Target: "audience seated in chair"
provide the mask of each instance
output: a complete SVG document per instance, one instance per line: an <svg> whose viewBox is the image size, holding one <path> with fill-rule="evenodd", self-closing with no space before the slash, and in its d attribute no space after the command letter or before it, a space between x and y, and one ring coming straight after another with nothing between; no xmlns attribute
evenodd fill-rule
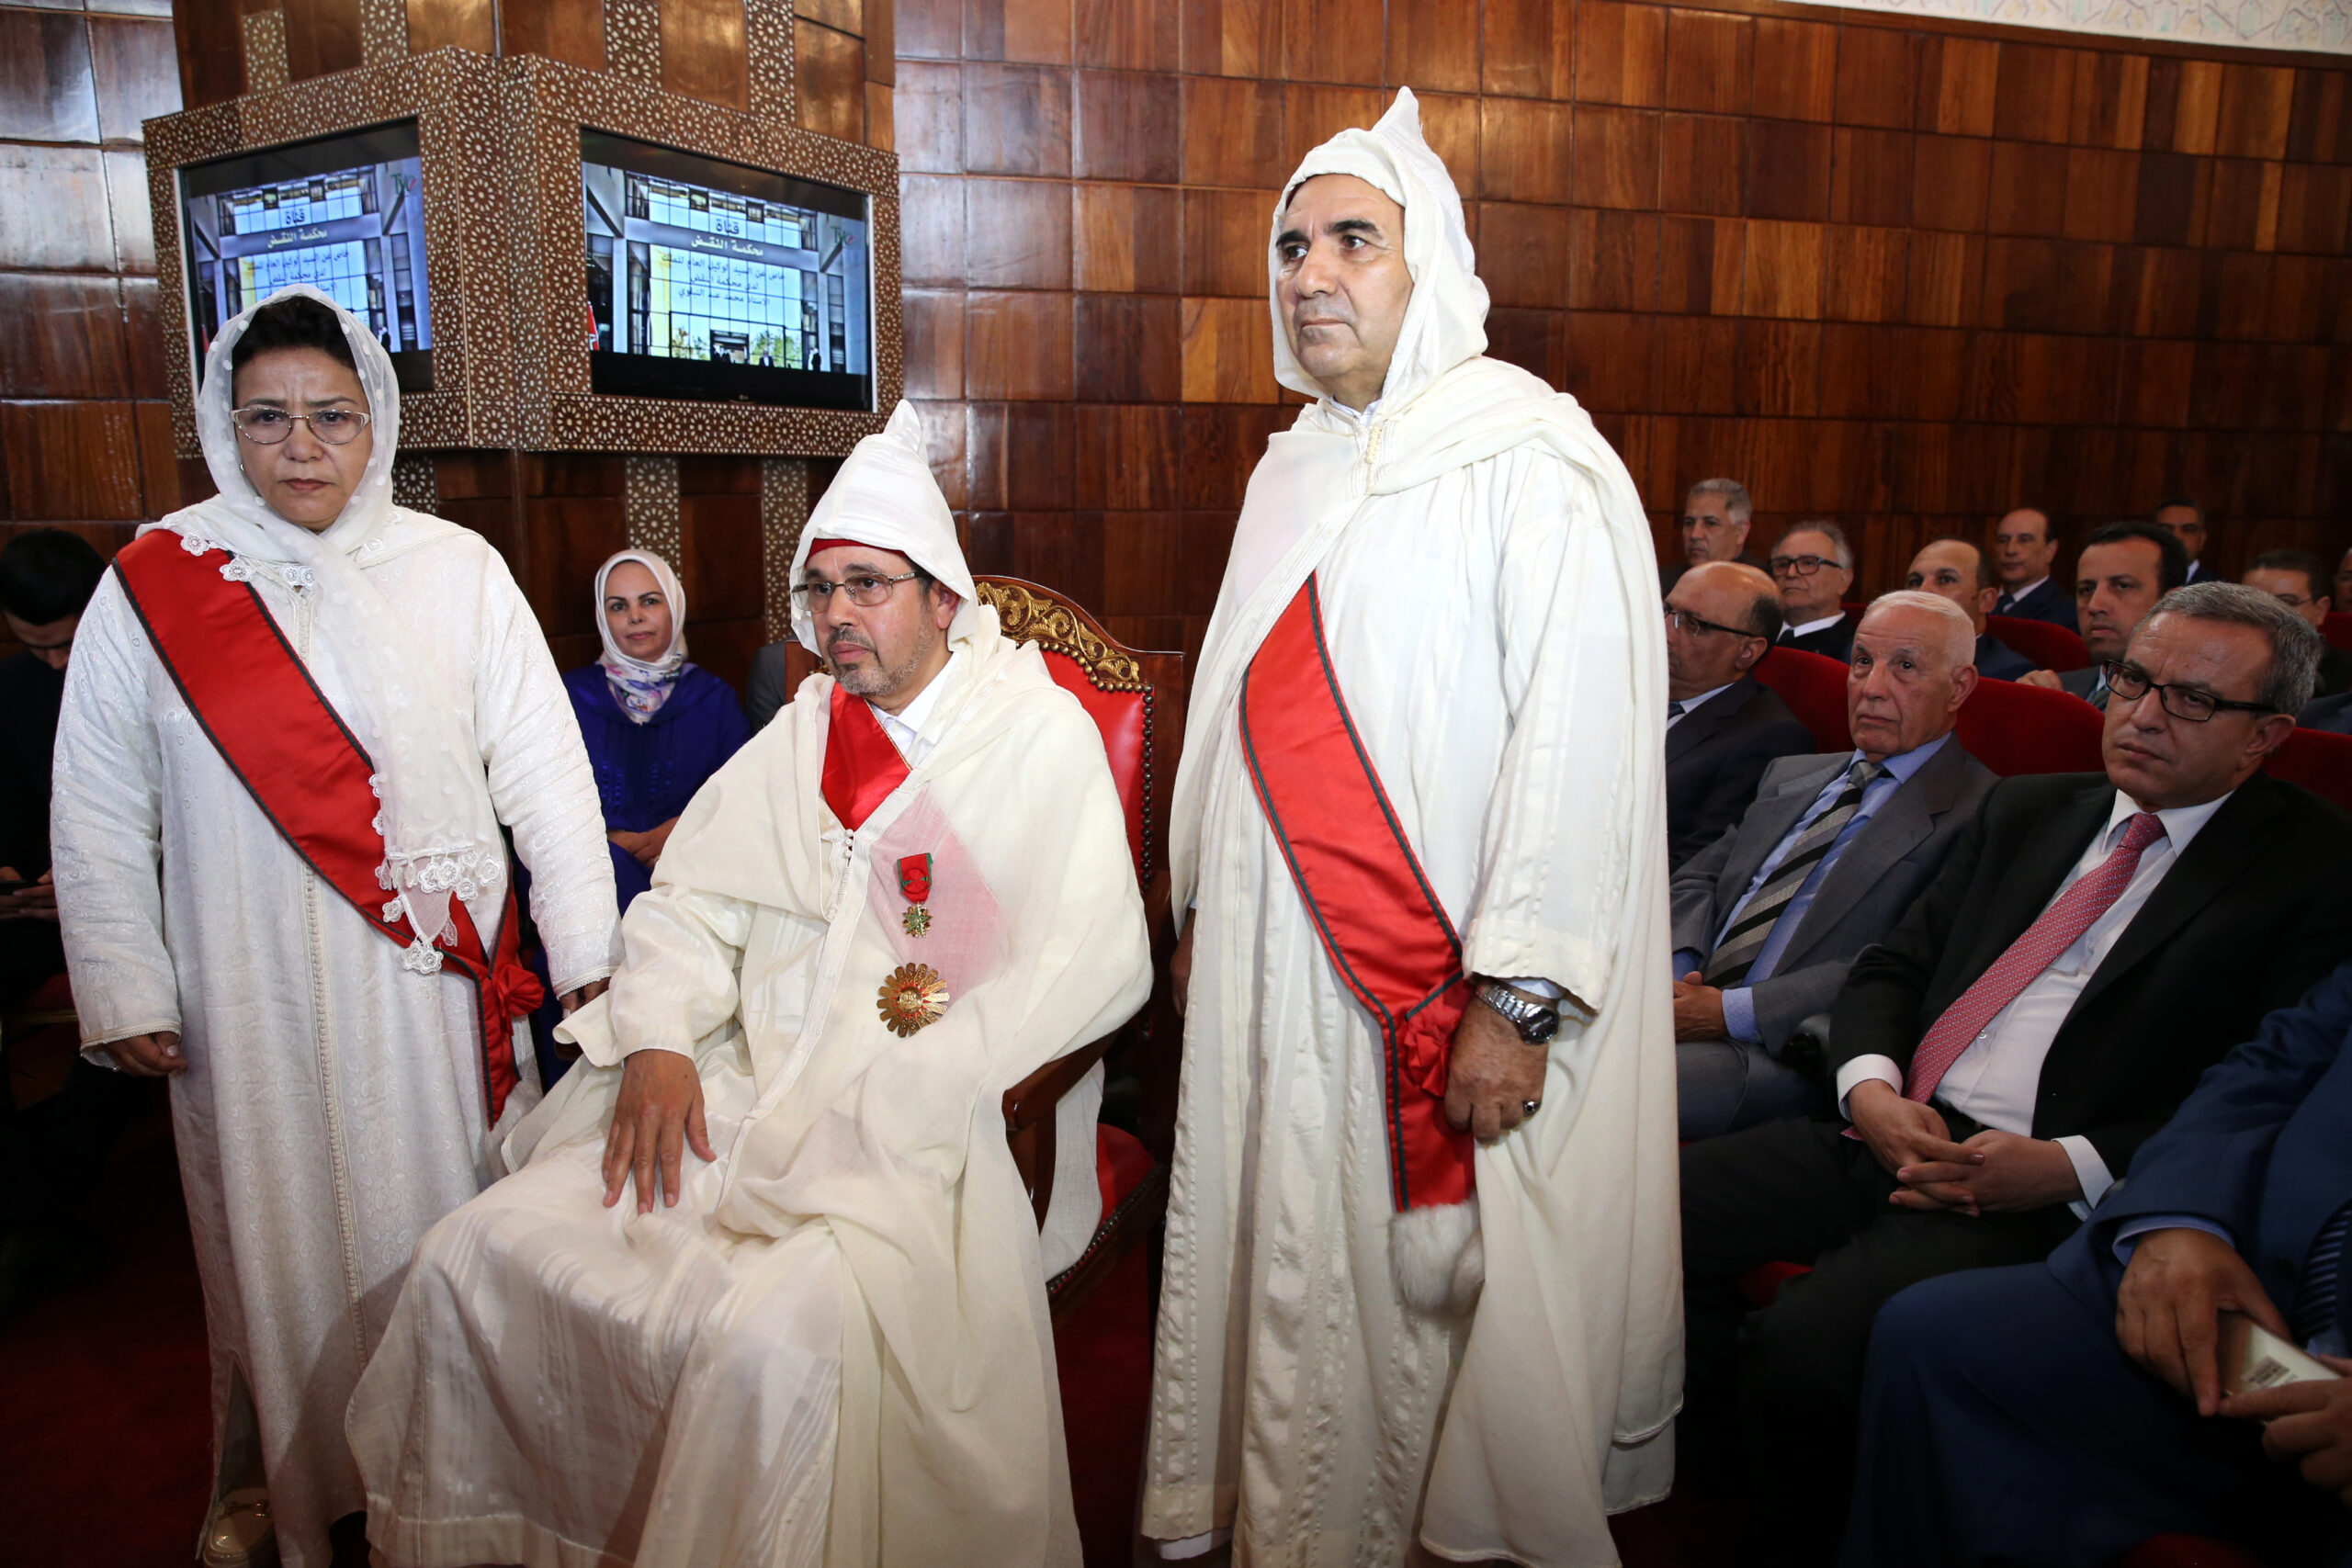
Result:
<svg viewBox="0 0 2352 1568"><path fill-rule="evenodd" d="M2335 604L2324 564L2308 550L2284 549L2259 554L2249 565L2243 580L2247 585L2270 593L2318 629L2322 629ZM2352 650L2329 645L2324 647L2314 695L2321 698L2341 695L2352 689Z"/></svg>
<svg viewBox="0 0 2352 1568"><path fill-rule="evenodd" d="M1996 525L1995 552L2001 593L1991 613L2005 616L2041 620L2075 632L2079 627L2074 595L2052 570L2058 551L2053 519L2041 508L2027 506L2009 511Z"/></svg>
<svg viewBox="0 0 2352 1568"><path fill-rule="evenodd" d="M1781 624L1780 602L1770 579L1755 567L1712 561L1685 572L1668 596L1668 726L1666 741L1669 863L1678 865L1735 824L1753 798L1765 768L1774 758L1813 751L1812 737L1778 695L1758 684L1749 672L1769 649Z"/></svg>
<svg viewBox="0 0 2352 1568"><path fill-rule="evenodd" d="M1754 1505L1750 1544L1755 1560L1822 1563L1844 1517L1863 1352L1877 1308L1905 1285L1962 1269L2039 1261L2069 1235L2215 1061L2352 951L2352 891L2340 871L2352 848L2352 816L2261 771L2308 693L2317 635L2271 597L2218 582L2176 592L2138 626L2104 720L2105 773L2007 778L1991 791L1939 874L1885 941L1857 958L1836 1001L1826 1054L1849 1134L1834 1121L1774 1122L1685 1148L1682 1191L1688 1375L1685 1430L1702 1449L1724 1434L1735 1391ZM1816 1265L1747 1323L1734 1281L1775 1259Z"/></svg>
<svg viewBox="0 0 2352 1568"><path fill-rule="evenodd" d="M1826 1111L1829 1100L1819 1061L1800 1059L1790 1049L1802 1021L1829 1007L1856 954L1892 928L1938 868L1996 779L1951 733L1977 681L1969 662L1972 624L1945 598L1900 591L1872 604L1856 632L1845 697L1854 751L1775 760L1741 822L1680 867L1672 879L1680 1137L1689 1142L1775 1119Z"/></svg>
<svg viewBox="0 0 2352 1568"><path fill-rule="evenodd" d="M1969 618L1974 634L1973 663L1981 678L2014 681L2038 668L2033 661L1992 636L1987 627L1988 615L1999 592L1989 558L1973 544L1955 537L1930 541L1913 558L1906 578L1906 587L1936 594L1956 604Z"/></svg>
<svg viewBox="0 0 2352 1568"><path fill-rule="evenodd" d="M1774 646L1792 648L1845 661L1852 647L1856 620L1841 604L1854 576L1854 556L1844 532L1831 522L1803 523L1781 536L1766 565L1779 590L1783 623Z"/></svg>
<svg viewBox="0 0 2352 1568"><path fill-rule="evenodd" d="M2075 587L2080 633L2091 660L2084 669L2057 673L2039 670L2019 678L2021 682L2066 691L2103 709L2108 694L2104 667L2122 656L2138 625L2162 595L2186 583L2188 558L2173 532L2152 524L2126 522L2109 525L2093 533L2078 558Z"/></svg>
<svg viewBox="0 0 2352 1568"><path fill-rule="evenodd" d="M2297 717L2297 726L2329 733L2352 735L2352 693L2330 697L2319 698L2305 705Z"/></svg>
<svg viewBox="0 0 2352 1568"><path fill-rule="evenodd" d="M2345 1256L2352 1209L2352 963L2345 963L2294 1007L2269 1014L2252 1041L2233 1050L2132 1160L2132 1173L2046 1263L1948 1276L1912 1287L1887 1303L1871 1338L1862 1393L1860 1456L1846 1562L1855 1568L1938 1568L1984 1563L2103 1563L2157 1533L2188 1533L2256 1544L2276 1563L2352 1561L2352 1379L2278 1385L2226 1397L2217 1335L2222 1312L2238 1312L2344 1371L2352 1325L2352 1259Z"/></svg>
<svg viewBox="0 0 2352 1568"><path fill-rule="evenodd" d="M1723 478L1702 479L1690 489L1678 526L1683 559L1661 568L1661 590L1670 592L1690 569L1713 561L1735 561L1761 570L1763 564L1746 550L1753 507L1748 492L1737 480Z"/></svg>

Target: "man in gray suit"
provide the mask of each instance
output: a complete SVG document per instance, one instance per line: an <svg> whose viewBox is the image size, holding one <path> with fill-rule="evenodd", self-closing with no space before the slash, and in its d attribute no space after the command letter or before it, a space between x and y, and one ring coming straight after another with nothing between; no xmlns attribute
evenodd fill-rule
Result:
<svg viewBox="0 0 2352 1568"><path fill-rule="evenodd" d="M789 639L763 647L754 654L746 686L744 710L753 734L763 728L780 708L790 701L794 687L786 670L786 650L798 645Z"/></svg>
<svg viewBox="0 0 2352 1568"><path fill-rule="evenodd" d="M1852 753L1782 757L1771 763L1744 818L1672 875L1680 1136L1687 1142L1829 1108L1817 1071L1789 1058L1789 1040L1804 1019L1827 1010L1857 953L1894 927L1996 779L1951 735L1959 711L1979 680L1972 663L1976 636L1971 618L1948 598L1905 590L1879 597L1857 628L1847 690Z"/></svg>

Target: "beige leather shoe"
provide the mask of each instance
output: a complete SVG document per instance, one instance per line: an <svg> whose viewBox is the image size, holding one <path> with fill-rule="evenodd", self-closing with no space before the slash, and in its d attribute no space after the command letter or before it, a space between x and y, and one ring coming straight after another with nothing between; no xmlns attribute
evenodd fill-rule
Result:
<svg viewBox="0 0 2352 1568"><path fill-rule="evenodd" d="M232 1489L216 1501L205 1529L200 1561L203 1568L277 1568L278 1561L266 1487Z"/></svg>

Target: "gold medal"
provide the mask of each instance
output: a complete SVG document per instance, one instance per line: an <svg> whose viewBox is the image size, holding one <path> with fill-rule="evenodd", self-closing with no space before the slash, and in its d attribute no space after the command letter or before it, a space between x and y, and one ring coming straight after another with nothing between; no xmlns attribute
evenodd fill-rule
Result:
<svg viewBox="0 0 2352 1568"><path fill-rule="evenodd" d="M925 904L909 904L902 916L902 926L908 934L914 937L920 937L925 934L931 923L930 911Z"/></svg>
<svg viewBox="0 0 2352 1568"><path fill-rule="evenodd" d="M882 986L878 998L879 1013L886 1025L901 1037L909 1036L943 1016L950 998L942 976L928 965L909 963L893 971Z"/></svg>

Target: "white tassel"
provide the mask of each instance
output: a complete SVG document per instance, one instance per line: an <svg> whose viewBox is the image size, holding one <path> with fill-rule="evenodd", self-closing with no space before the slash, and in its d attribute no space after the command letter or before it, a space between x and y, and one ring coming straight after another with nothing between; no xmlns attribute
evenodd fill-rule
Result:
<svg viewBox="0 0 2352 1568"><path fill-rule="evenodd" d="M1401 1298L1413 1309L1428 1316L1455 1316L1470 1309L1484 1284L1484 1250L1477 1200L1475 1196L1458 1204L1416 1207L1392 1218L1389 1239L1392 1277Z"/></svg>

